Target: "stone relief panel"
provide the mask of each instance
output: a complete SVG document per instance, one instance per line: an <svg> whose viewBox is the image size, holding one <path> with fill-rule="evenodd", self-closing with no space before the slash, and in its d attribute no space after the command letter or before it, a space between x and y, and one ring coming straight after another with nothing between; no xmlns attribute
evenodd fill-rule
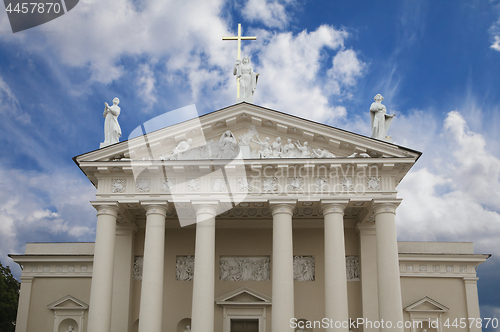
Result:
<svg viewBox="0 0 500 332"><path fill-rule="evenodd" d="M133 280L138 281L142 280L143 264L143 256L135 256L134 260L133 271Z"/></svg>
<svg viewBox="0 0 500 332"><path fill-rule="evenodd" d="M212 191L219 192L227 192L227 188L225 179L223 178L211 178L211 187Z"/></svg>
<svg viewBox="0 0 500 332"><path fill-rule="evenodd" d="M126 179L113 179L112 182L112 192L115 193L121 193L125 192L126 186Z"/></svg>
<svg viewBox="0 0 500 332"><path fill-rule="evenodd" d="M379 190L381 189L380 180L381 182L380 177L368 177L367 179L366 186L368 190Z"/></svg>
<svg viewBox="0 0 500 332"><path fill-rule="evenodd" d="M263 178L262 181L262 188L263 192L274 192L278 190L278 181L276 177L270 177L268 178Z"/></svg>
<svg viewBox="0 0 500 332"><path fill-rule="evenodd" d="M220 281L270 281L270 256L247 257L243 257L220 257Z"/></svg>
<svg viewBox="0 0 500 332"><path fill-rule="evenodd" d="M352 177L342 177L340 181L341 185L342 185L342 189L345 191L350 191L354 190L354 181Z"/></svg>
<svg viewBox="0 0 500 332"><path fill-rule="evenodd" d="M304 182L303 178L297 177L289 177L287 178L288 182L288 190L293 191L302 191Z"/></svg>
<svg viewBox="0 0 500 332"><path fill-rule="evenodd" d="M176 261L176 280L181 281L192 281L194 276L194 255L188 255L184 256L177 256Z"/></svg>
<svg viewBox="0 0 500 332"><path fill-rule="evenodd" d="M162 186L161 188L162 192L172 192L175 185L175 180L166 179L168 180L162 180Z"/></svg>
<svg viewBox="0 0 500 332"><path fill-rule="evenodd" d="M347 280L350 281L355 281L359 280L360 271L359 262L359 256L346 256L346 272Z"/></svg>
<svg viewBox="0 0 500 332"><path fill-rule="evenodd" d="M251 183L250 178L240 177L242 178L237 178L237 191L240 192L251 192L251 188L250 183Z"/></svg>
<svg viewBox="0 0 500 332"><path fill-rule="evenodd" d="M146 193L150 192L151 184L151 179L138 179L136 182L136 191L140 193Z"/></svg>
<svg viewBox="0 0 500 332"><path fill-rule="evenodd" d="M328 181L326 178L322 177L317 177L319 178L315 178L314 183L315 183L316 191L327 191L328 189Z"/></svg>
<svg viewBox="0 0 500 332"><path fill-rule="evenodd" d="M201 188L200 178L187 178L186 181L186 187L189 192L199 192Z"/></svg>
<svg viewBox="0 0 500 332"><path fill-rule="evenodd" d="M315 281L315 256L294 256L293 263L294 281Z"/></svg>

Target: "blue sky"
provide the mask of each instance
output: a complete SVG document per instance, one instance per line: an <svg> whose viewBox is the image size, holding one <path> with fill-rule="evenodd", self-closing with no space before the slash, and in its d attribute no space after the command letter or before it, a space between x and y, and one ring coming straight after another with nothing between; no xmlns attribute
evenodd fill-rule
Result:
<svg viewBox="0 0 500 332"><path fill-rule="evenodd" d="M398 114L389 132L396 143L424 152L423 156L398 188L404 200L397 215L399 240L474 241L476 253L492 253L493 257L479 268L479 294L483 317L500 317L500 130L500 1L334 1L254 0L242 1L206 0L179 1L165 0L82 0L71 12L46 24L15 34L11 32L6 13L0 12L0 259L19 275L19 269L5 255L24 251L25 242L52 241L94 241L95 212L88 202L94 196L94 189L70 158L97 148L103 140L103 103L118 95L122 112L119 118L124 138L140 124L167 111L194 104L201 115L233 104L235 87L232 69L236 54L235 42L221 41L221 36L235 35L238 23L242 23L244 35L257 35L258 41L243 42L243 55L250 55L255 71L260 73L258 88L254 99L256 104L308 118L369 136L369 107L376 93L382 93L387 110Z"/></svg>

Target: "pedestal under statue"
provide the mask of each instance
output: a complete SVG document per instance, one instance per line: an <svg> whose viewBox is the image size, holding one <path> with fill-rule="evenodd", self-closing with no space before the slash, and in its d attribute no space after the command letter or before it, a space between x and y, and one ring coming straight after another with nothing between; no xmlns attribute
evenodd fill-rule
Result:
<svg viewBox="0 0 500 332"><path fill-rule="evenodd" d="M104 132L105 138L104 142L100 144L100 148L102 148L119 142L119 139L122 134L120 126L117 119L119 115L121 110L119 106L119 100L116 96L113 100L113 105L109 106L105 101L105 109L103 115L105 119L104 128Z"/></svg>

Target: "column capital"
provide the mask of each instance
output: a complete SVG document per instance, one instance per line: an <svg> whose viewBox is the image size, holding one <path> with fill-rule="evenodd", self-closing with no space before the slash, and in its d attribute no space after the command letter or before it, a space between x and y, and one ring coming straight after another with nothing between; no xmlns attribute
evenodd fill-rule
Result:
<svg viewBox="0 0 500 332"><path fill-rule="evenodd" d="M323 212L323 215L326 215L332 213L344 214L345 208L346 208L349 201L347 200L321 200L320 205Z"/></svg>
<svg viewBox="0 0 500 332"><path fill-rule="evenodd" d="M194 209L196 213L196 215L205 214L209 214L215 217L218 213L220 203L217 199L217 201L192 201L191 204Z"/></svg>
<svg viewBox="0 0 500 332"><path fill-rule="evenodd" d="M117 218L119 210L119 206L117 201L91 201L92 206L97 210L97 216L102 215L110 215Z"/></svg>
<svg viewBox="0 0 500 332"><path fill-rule="evenodd" d="M152 201L150 202L141 202L141 204L144 208L146 211L146 216L153 215L153 214L160 215L166 218L166 214L169 209L168 203L165 201L166 202L158 201Z"/></svg>
<svg viewBox="0 0 500 332"><path fill-rule="evenodd" d="M269 201L269 207L273 216L277 214L284 213L293 216L293 212L295 208L297 200L272 200L274 201Z"/></svg>
<svg viewBox="0 0 500 332"><path fill-rule="evenodd" d="M465 284L477 284L477 282L479 278L477 277L464 277L463 279Z"/></svg>
<svg viewBox="0 0 500 332"><path fill-rule="evenodd" d="M397 208L401 203L402 199L387 199L382 200L374 200L372 205L372 209L373 211L375 216L381 213L390 213L394 214L397 212L395 212Z"/></svg>

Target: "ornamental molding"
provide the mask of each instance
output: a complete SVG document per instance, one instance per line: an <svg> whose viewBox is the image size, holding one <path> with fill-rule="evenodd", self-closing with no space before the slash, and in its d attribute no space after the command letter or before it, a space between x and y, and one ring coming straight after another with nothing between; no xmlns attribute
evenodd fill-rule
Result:
<svg viewBox="0 0 500 332"><path fill-rule="evenodd" d="M360 267L359 256L346 256L346 273L347 281L359 281L360 279Z"/></svg>

